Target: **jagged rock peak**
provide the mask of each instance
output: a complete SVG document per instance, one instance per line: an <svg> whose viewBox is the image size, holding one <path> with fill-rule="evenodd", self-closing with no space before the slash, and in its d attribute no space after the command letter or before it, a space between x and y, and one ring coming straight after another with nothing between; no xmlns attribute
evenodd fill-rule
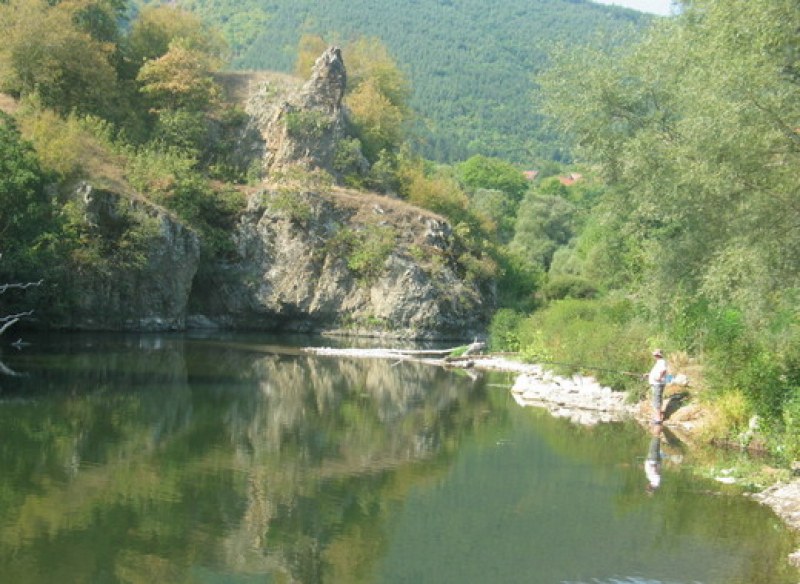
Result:
<svg viewBox="0 0 800 584"><path fill-rule="evenodd" d="M333 110L339 109L345 92L347 79L345 64L339 47L331 46L316 60L311 76L302 89L301 95L307 106L323 106Z"/></svg>
<svg viewBox="0 0 800 584"><path fill-rule="evenodd" d="M338 173L334 165L338 145L346 136L345 109L342 104L346 83L346 72L340 49L336 47L330 47L317 59L310 78L297 94L291 95L275 109L270 119L261 131L265 143L264 168L269 175L295 166L311 169L320 169L335 177Z"/></svg>

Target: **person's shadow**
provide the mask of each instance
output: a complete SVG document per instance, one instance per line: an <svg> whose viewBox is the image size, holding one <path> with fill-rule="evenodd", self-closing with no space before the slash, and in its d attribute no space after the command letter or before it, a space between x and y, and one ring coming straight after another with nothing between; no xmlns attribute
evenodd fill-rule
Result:
<svg viewBox="0 0 800 584"><path fill-rule="evenodd" d="M666 398L666 404L663 410L663 419L666 420L670 418L673 414L681 408L688 397L688 392L679 392L671 395Z"/></svg>

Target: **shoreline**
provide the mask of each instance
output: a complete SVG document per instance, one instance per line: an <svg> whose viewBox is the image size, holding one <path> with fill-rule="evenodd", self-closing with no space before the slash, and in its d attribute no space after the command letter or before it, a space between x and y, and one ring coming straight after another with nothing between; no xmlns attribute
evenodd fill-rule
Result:
<svg viewBox="0 0 800 584"><path fill-rule="evenodd" d="M453 359L436 358L398 349L343 349L319 347L308 347L301 351L311 354L335 357L396 359L398 364L407 361L447 367L479 371L494 371L516 374L516 379L510 391L516 402L522 407L539 407L547 409L551 415L570 419L573 423L588 425L633 419L645 427L650 424L647 408L641 404L626 404L626 394L601 385L592 377L580 375L568 377L556 375L539 365L522 363L503 357L479 355L474 358L464 357ZM759 492L745 495L770 508L792 530L800 532L800 478L795 478L787 482L778 482ZM686 415L677 415L683 410L679 407L664 420L664 426L691 439L696 429L695 419L698 413L695 409ZM800 569L800 548L789 556L789 562Z"/></svg>

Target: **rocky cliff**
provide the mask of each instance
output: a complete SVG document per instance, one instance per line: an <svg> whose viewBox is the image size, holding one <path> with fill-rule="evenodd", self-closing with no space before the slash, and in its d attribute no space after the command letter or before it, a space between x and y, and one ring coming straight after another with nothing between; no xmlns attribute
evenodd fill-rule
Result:
<svg viewBox="0 0 800 584"><path fill-rule="evenodd" d="M200 243L197 235L166 211L138 197L94 188L87 182L80 182L70 196L85 218L88 229L87 238L95 240L90 246L102 248L106 255L106 262L93 262L92 267L69 275L64 284L64 308L54 324L59 327L88 330L122 330L145 331L179 330L185 328L187 302L200 257ZM90 247L88 243L82 251L87 252Z"/></svg>
<svg viewBox="0 0 800 584"><path fill-rule="evenodd" d="M219 266L205 283L194 288L191 307L198 312L190 319L190 325L297 331L318 331L411 338L461 338L480 333L485 327L493 296L490 284L470 281L460 260L464 251L456 245L449 224L441 217L391 199L333 187L291 188L273 185L253 194L235 235L239 258Z"/></svg>
<svg viewBox="0 0 800 584"><path fill-rule="evenodd" d="M92 237L100 238L108 261L85 273L70 274L64 296L70 299L58 326L91 330L166 330L193 327L243 328L276 331L318 331L424 339L470 337L483 331L493 304L493 285L470 270L470 255L458 244L445 218L384 196L341 188L335 162L339 142L348 138L347 111L343 104L347 76L340 50L331 47L317 61L310 79L303 85L278 90L256 83L239 97L249 116L238 147L243 156L253 158L263 170L263 183L248 190L247 206L231 235L235 248L223 258L201 258L199 237L170 214L142 197L97 190L84 182L74 193L74 200L85 215ZM246 85L237 79L239 90Z"/></svg>
<svg viewBox="0 0 800 584"><path fill-rule="evenodd" d="M338 333L416 338L461 338L480 333L485 327L494 299L492 284L470 274L450 225L444 218L391 198L335 186L341 177L335 163L337 148L347 136L347 111L343 104L347 75L340 50L332 46L317 59L309 80L298 90L286 93L255 86L246 100L250 121L247 134L247 151L261 153L266 179L262 187L249 196L247 209L234 233L237 255L205 271L192 291L189 325L297 331L334 331ZM253 135L261 136L261 145L253 144Z"/></svg>

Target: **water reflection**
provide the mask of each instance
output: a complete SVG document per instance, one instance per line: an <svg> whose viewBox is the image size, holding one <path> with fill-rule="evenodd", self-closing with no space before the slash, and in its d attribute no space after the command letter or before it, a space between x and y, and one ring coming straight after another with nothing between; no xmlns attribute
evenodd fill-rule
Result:
<svg viewBox="0 0 800 584"><path fill-rule="evenodd" d="M29 350L4 356L5 363L28 376L0 380L0 572L8 582L437 582L611 582L613 574L671 574L662 582L795 583L783 560L792 543L761 508L722 497L707 497L668 465L657 498L643 494L641 458L646 446L638 429L618 424L584 428L515 406L508 392L485 380L418 364L311 357L261 338L189 339L178 336L72 336L38 340Z"/></svg>
<svg viewBox="0 0 800 584"><path fill-rule="evenodd" d="M645 475L647 479L647 491L651 493L658 489L661 484L662 459L661 448L661 442L662 426L654 423L651 427L651 437L647 455L644 465Z"/></svg>
<svg viewBox="0 0 800 584"><path fill-rule="evenodd" d="M432 480L445 469L463 434L485 422L483 386L438 369L409 363L397 366L385 361L355 362L279 354L256 344L244 347L169 338L137 339L110 337L80 342L68 339L60 346L14 356L13 365L31 375L3 383L5 403L0 410L0 541L3 572L14 582L73 581L194 581L191 566L203 565L207 573L283 575L288 581L321 582L332 575L367 572L386 539L381 530L392 507L410 486ZM46 558L65 558L79 550L83 561L60 563L59 573Z"/></svg>

